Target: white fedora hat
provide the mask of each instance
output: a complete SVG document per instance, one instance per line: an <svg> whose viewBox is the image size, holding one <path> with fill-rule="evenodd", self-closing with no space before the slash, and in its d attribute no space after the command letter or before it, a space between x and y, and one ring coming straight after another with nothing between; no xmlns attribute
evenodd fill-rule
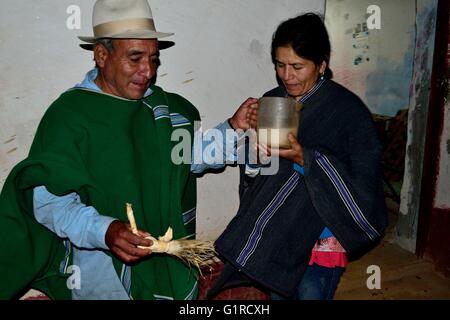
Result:
<svg viewBox="0 0 450 320"><path fill-rule="evenodd" d="M78 36L80 40L90 43L94 43L98 39L105 38L128 39L126 38L141 39L152 39L161 38L173 35L173 33L164 33L156 31L154 22L151 10L147 0L97 0L94 6L93 13L93 26L94 36Z"/></svg>

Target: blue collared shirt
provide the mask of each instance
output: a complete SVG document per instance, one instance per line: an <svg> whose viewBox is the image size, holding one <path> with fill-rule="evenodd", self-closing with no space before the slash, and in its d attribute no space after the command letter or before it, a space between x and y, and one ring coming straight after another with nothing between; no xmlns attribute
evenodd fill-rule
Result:
<svg viewBox="0 0 450 320"><path fill-rule="evenodd" d="M82 203L78 194L72 193L62 196L53 195L43 186L39 186L34 189L33 203L34 207L34 214L37 221L62 238L70 241L73 252L73 264L80 268L80 287L72 290L72 299L101 299L124 300L130 299L126 289L127 284L122 283L115 270L110 256L103 252L109 249L105 242L105 235L108 228L114 218L99 214L95 208ZM209 168L215 169L223 167L226 161L236 161L235 145L227 143L224 138L222 144L216 145L216 149L222 152L224 161L214 161L204 149L214 143L221 143L215 141L204 143L203 139L194 139L193 153L195 158L203 161L192 161L191 172L200 173ZM99 70L94 69L88 72L83 82L74 87L102 92L95 82ZM231 129L227 120L213 128L225 137L226 129ZM150 87L143 96L146 97L152 94ZM65 262L61 262L63 270ZM197 141L203 141L199 145Z"/></svg>

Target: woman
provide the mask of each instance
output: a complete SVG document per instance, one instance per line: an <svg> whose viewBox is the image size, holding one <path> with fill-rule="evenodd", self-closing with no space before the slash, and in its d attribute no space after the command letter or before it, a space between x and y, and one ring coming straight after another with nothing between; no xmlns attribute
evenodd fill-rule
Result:
<svg viewBox="0 0 450 320"><path fill-rule="evenodd" d="M277 76L281 81L286 92L280 95L294 97L298 101L307 100L302 98L314 88L320 86L326 79L331 79L332 73L328 66L330 54L330 44L325 26L317 15L307 14L303 16L289 20L281 24L274 36L272 47L272 60L276 68ZM326 227L313 249L309 264L297 290L298 298L302 300L314 299L329 300L333 298L340 278L347 264L347 257L345 251L337 240ZM295 138L289 137L292 148L287 151L281 150L280 155L304 167L302 148ZM283 298L276 294L272 294L273 299Z"/></svg>
<svg viewBox="0 0 450 320"><path fill-rule="evenodd" d="M276 175L268 176L258 175L254 178L241 175L241 204L236 216L216 242L217 251L225 257L231 265L247 276L270 289L273 299L332 299L350 255L358 256L365 253L379 241L386 225L386 213L379 166L381 148L370 112L360 99L353 93L331 80L332 73L329 67L330 55L330 43L326 28L319 16L311 12L282 22L274 34L271 52L279 86L268 92L263 96L292 97L303 104L297 142L293 135L289 135L291 149L279 150L280 168ZM247 168L247 174L253 169Z"/></svg>

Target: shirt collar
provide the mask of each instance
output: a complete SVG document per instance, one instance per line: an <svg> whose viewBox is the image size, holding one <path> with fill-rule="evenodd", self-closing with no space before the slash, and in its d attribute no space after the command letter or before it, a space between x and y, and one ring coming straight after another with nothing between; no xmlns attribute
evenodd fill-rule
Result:
<svg viewBox="0 0 450 320"><path fill-rule="evenodd" d="M303 95L299 102L302 103L303 103L311 97L322 85L325 81L326 80L319 80L307 93Z"/></svg>
<svg viewBox="0 0 450 320"><path fill-rule="evenodd" d="M316 91L323 85L326 80L326 79L322 80L317 81L315 85L306 93L300 98L299 102L303 104L304 103L312 96L313 96ZM282 87L285 93L285 96L288 97L289 95L285 87L283 85Z"/></svg>
<svg viewBox="0 0 450 320"><path fill-rule="evenodd" d="M75 86L75 88L79 88L88 89L99 92L103 92L102 91L95 82L96 79L98 75L98 68L94 68L87 73L83 81ZM153 92L149 86L143 97L144 98L146 98L152 94Z"/></svg>

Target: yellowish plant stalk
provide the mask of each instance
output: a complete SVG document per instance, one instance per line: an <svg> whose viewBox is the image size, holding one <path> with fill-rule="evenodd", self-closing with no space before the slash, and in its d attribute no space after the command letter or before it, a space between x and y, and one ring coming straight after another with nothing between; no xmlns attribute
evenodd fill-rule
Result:
<svg viewBox="0 0 450 320"><path fill-rule="evenodd" d="M138 231L137 226L132 208L132 204L128 203L126 203L127 215L132 231L135 235L139 235Z"/></svg>
<svg viewBox="0 0 450 320"><path fill-rule="evenodd" d="M196 240L183 238L177 240L173 240L173 231L171 227L169 227L164 235L159 237L157 239L151 236L145 238L153 241L152 246L148 248L144 247L139 248L148 249L155 253L165 253L179 258L189 265L197 267L200 272L202 267L209 266L212 260L216 257L216 253L213 242L211 241ZM131 204L127 203L127 214L133 234L139 235Z"/></svg>

